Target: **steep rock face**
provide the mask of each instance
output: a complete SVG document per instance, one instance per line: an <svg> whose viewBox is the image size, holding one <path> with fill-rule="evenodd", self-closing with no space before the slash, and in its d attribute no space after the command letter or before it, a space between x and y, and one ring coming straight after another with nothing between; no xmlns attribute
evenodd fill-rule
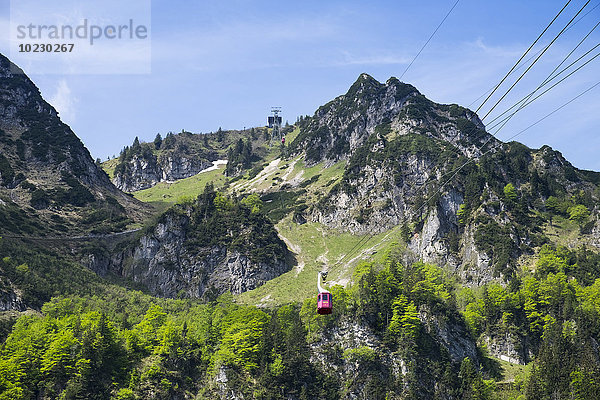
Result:
<svg viewBox="0 0 600 400"><path fill-rule="evenodd" d="M4 291L0 290L0 311L24 311L26 308L21 299L13 290L9 289Z"/></svg>
<svg viewBox="0 0 600 400"><path fill-rule="evenodd" d="M3 155L11 157L8 147L12 147L12 154L19 156L12 158L13 169L17 169L27 163L33 164L41 170L52 168L76 173L83 182L89 185L94 184L104 186L110 186L107 177L94 163L88 151L67 125L61 122L55 109L43 100L38 89L24 73L4 56L0 55L0 128L2 132ZM18 182L12 181L13 187Z"/></svg>
<svg viewBox="0 0 600 400"><path fill-rule="evenodd" d="M126 192L131 192L148 188L153 186L161 180L161 171L154 157L147 158L135 155L126 167L127 173L117 173L112 180L116 187Z"/></svg>
<svg viewBox="0 0 600 400"><path fill-rule="evenodd" d="M160 182L171 182L192 176L214 165L226 163L225 175L234 176L249 169L270 152L269 136L266 129L251 128L243 130L219 130L213 133L193 133L186 131L176 134L170 132L163 138L159 135L150 143L142 142L136 137L132 145L124 147L117 160L112 160L104 166L111 175L113 183L122 190L129 192L145 189L153 186ZM288 125L282 131L288 133L294 128Z"/></svg>
<svg viewBox="0 0 600 400"><path fill-rule="evenodd" d="M170 152L157 157L154 155L149 156L139 155L134 155L130 161L123 167L123 171L116 173L112 181L117 188L126 192L131 192L145 189L153 186L160 182L170 182L192 176L211 166L213 160L198 158L192 156L178 155Z"/></svg>
<svg viewBox="0 0 600 400"><path fill-rule="evenodd" d="M411 354L405 353L405 349L399 348L395 351L390 351L380 336L363 321L345 320L340 321L323 336L310 345L312 363L320 369L334 373L339 379L345 398L360 399L368 397L366 391L380 380L382 386L397 382L397 387L393 389L396 393L403 393L407 388L407 380L410 380L409 375L416 376L415 385L422 398L432 398L436 395L434 385L429 385L438 379L431 372L418 366L419 362L414 360L424 356L436 358L443 353L448 355L452 363L459 365L466 356L477 363L479 359L476 343L471 339L464 325L457 321L447 320L423 306L418 313L426 336L436 344L430 350L433 354ZM376 353L378 357L369 356ZM440 392L438 396L445 397Z"/></svg>
<svg viewBox="0 0 600 400"><path fill-rule="evenodd" d="M186 297L197 298L203 297L207 292L213 295L228 291L237 294L253 289L289 270L284 260L274 258L266 262L252 262L247 255L237 250L229 250L226 246L218 245L189 249L186 245L189 218L185 216L169 216L149 234L142 236L134 250L132 259L122 270L123 275L147 286L153 294L165 297L175 297L183 295Z"/></svg>
<svg viewBox="0 0 600 400"><path fill-rule="evenodd" d="M0 54L0 196L22 209L32 208L38 211L29 216L31 220L38 220L39 227L45 225L47 231L55 225L63 224L55 229L64 232L70 229L76 230L76 226L66 227L55 215L59 210L75 218L84 217L89 210L84 207L95 202L101 207L113 207L125 216L136 219L144 208L136 200L126 196L113 185L106 174L93 160L89 152L69 127L61 121L55 109L43 99L39 90L27 76L4 56ZM22 221L12 221L8 215L2 228L13 231L21 231Z"/></svg>
<svg viewBox="0 0 600 400"><path fill-rule="evenodd" d="M152 294L163 297L211 298L228 291L237 294L253 289L290 270L293 262L285 244L278 236L272 224L261 214L254 213L242 205L219 210L214 205L216 193L208 193L194 204L179 205L167 211L154 226L148 229L121 249L83 255L82 263L100 275L105 275L110 272L126 277L147 287Z"/></svg>
<svg viewBox="0 0 600 400"><path fill-rule="evenodd" d="M592 214L591 220L597 219L597 185L600 181L597 173L577 170L557 152L546 146L536 151L516 142L502 143L487 133L478 117L471 111L456 105L442 105L429 101L414 88L393 78L382 84L363 73L346 94L319 108L314 116L300 121L301 132L290 148L304 155L307 164L348 159L342 179L314 206L307 209L301 217L311 221L317 221L330 227L359 234L371 234L395 228L401 231L413 258L451 267L468 285L480 285L511 272L517 259L545 240L541 228L544 223L545 202L551 195L568 200L574 197L583 198ZM509 196L505 190L510 183L512 188Z"/></svg>
<svg viewBox="0 0 600 400"><path fill-rule="evenodd" d="M484 343L489 354L502 360L516 364L520 364L524 365L532 359L533 354L528 351L526 341L521 337L507 332L505 333L499 333L492 335L486 335L482 338L482 342Z"/></svg>
<svg viewBox="0 0 600 400"><path fill-rule="evenodd" d="M426 332L447 351L453 363L460 363L464 358L468 357L476 362L479 358L476 344L471 338L469 333L463 323L458 319L454 320L450 319L442 318L434 312L428 307L422 306L419 311L419 318Z"/></svg>

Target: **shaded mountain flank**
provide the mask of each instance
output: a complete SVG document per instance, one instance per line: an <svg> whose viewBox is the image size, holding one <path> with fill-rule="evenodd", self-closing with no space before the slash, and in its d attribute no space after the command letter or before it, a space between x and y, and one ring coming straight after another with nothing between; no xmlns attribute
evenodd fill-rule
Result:
<svg viewBox="0 0 600 400"><path fill-rule="evenodd" d="M16 234L37 235L57 235L78 232L103 232L123 230L129 223L140 220L147 215L145 206L119 191L110 181L102 169L95 163L87 149L69 127L61 121L56 110L43 99L39 90L25 74L5 57L0 54L0 230Z"/></svg>

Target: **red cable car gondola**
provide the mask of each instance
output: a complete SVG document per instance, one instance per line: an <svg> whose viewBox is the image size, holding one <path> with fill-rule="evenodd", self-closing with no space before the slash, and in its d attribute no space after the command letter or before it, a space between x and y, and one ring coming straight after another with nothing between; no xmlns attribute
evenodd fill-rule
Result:
<svg viewBox="0 0 600 400"><path fill-rule="evenodd" d="M330 293L326 291L323 292L318 294L317 313L322 315L331 314L332 312L332 297L331 293Z"/></svg>
<svg viewBox="0 0 600 400"><path fill-rule="evenodd" d="M324 281L328 272L319 272L318 275L318 281L317 281L319 293L317 299L317 313L321 315L326 315L332 313L332 297L331 293L325 290L321 287L320 280L322 276Z"/></svg>

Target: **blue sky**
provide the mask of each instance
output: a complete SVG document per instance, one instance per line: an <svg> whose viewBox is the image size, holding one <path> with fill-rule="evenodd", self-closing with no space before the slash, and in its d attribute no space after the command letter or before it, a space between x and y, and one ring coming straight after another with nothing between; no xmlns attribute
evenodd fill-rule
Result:
<svg viewBox="0 0 600 400"><path fill-rule="evenodd" d="M298 115L313 114L317 107L345 92L363 71L382 81L400 75L456 0L406 1L304 1L300 2L240 1L151 1L151 72L139 74L28 73L47 100L54 105L95 157L105 158L116 154L136 136L151 141L157 133L186 130L200 132L264 125L271 106L282 106L284 120L294 121ZM456 103L476 109L478 98L497 83L563 5L564 1L492 1L460 0L453 12L402 80L414 85L427 97L440 103ZM560 151L578 168L600 170L600 91L598 87L515 139L535 148L548 144ZM502 140L510 137L600 80L600 57L517 115L497 136ZM502 111L527 92L534 89L600 18L599 6L560 38L497 110ZM541 42L546 45L583 4L585 0L573 0L546 37ZM574 58L600 42L599 27L583 45ZM0 41L0 51L8 56L12 43L5 38ZM9 8L6 1L2 7L4 27L8 26ZM597 6L600 0L592 0L584 13ZM126 57L116 49L113 58Z"/></svg>

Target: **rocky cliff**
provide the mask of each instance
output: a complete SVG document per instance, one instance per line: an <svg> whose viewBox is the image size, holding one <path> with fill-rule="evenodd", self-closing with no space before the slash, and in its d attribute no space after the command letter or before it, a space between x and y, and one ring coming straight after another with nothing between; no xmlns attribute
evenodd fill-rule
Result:
<svg viewBox="0 0 600 400"><path fill-rule="evenodd" d="M440 373L425 367L431 363L441 360L457 366L467 357L479 364L479 355L476 343L470 338L465 326L458 320L450 320L433 312L425 306L420 309L419 319L423 327L423 342L427 342L432 348L424 349L415 349L411 352L404 348L390 349L389 343L377 332L362 321L357 321L353 318L343 319L339 321L323 335L310 344L310 360L318 369L335 374L342 390L343 398L354 399L369 398L378 387L382 392L387 387L390 392L407 394L409 385L415 385L412 389L420 394L421 398L445 397L443 388L435 387L441 378Z"/></svg>
<svg viewBox="0 0 600 400"><path fill-rule="evenodd" d="M115 175L112 181L116 187L126 192L131 192L145 189L153 186L160 182L171 182L192 176L211 166L213 161L217 160L217 154L188 154L184 151L166 151L161 153L157 156L151 152L145 152L138 154L133 154L130 159L122 162L115 171Z"/></svg>
<svg viewBox="0 0 600 400"><path fill-rule="evenodd" d="M92 230L104 223L96 216L92 217L95 221L88 219L93 209L104 208L115 220L140 219L145 208L135 200L123 194L109 181L108 177L93 160L89 152L69 127L61 121L55 109L43 99L39 90L24 72L0 54L0 197L7 206L13 205L26 214L19 217L0 206L0 213L4 222L0 229L16 232L32 233L36 230L61 232L76 231L83 225ZM87 221L82 224L68 223L64 215L72 222ZM107 224L103 229L110 229Z"/></svg>
<svg viewBox="0 0 600 400"><path fill-rule="evenodd" d="M193 298L199 298L207 295L214 296L229 291L234 294L238 294L253 289L291 269L286 262L284 249L279 242L279 251L261 260L252 260L248 248L233 248L226 243L221 243L208 246L189 248L189 237L187 232L190 228L190 219L185 215L168 215L148 234L141 237L138 245L134 248L131 262L123 271L123 275L144 284L156 295L167 297L183 296ZM249 246L257 246L253 242Z"/></svg>
<svg viewBox="0 0 600 400"><path fill-rule="evenodd" d="M15 292L13 288L6 288L0 291L0 312L5 311L24 311L26 308L21 299L19 295Z"/></svg>
<svg viewBox="0 0 600 400"><path fill-rule="evenodd" d="M141 142L136 137L132 145L124 148L116 162L112 176L112 182L120 189L127 192L131 192L152 187L159 182L171 182L192 176L211 166L218 160L228 160L226 172L227 176L234 176L249 169L268 153L269 137L265 129L257 128L252 128L247 130L219 130L213 133L197 134L185 131L177 134L169 133L164 139L158 134L154 142L148 143ZM287 126L283 131L292 129Z"/></svg>
<svg viewBox="0 0 600 400"><path fill-rule="evenodd" d="M83 263L99 274L115 273L139 283L148 288L152 294L163 297L212 298L227 291L238 294L255 288L291 269L293 260L285 245L278 236L272 224L262 214L255 212L240 204L231 204L219 209L214 206L215 193L207 193L194 204L190 203L176 206L164 214L156 224L148 228L123 250L119 251L90 253L83 257Z"/></svg>

